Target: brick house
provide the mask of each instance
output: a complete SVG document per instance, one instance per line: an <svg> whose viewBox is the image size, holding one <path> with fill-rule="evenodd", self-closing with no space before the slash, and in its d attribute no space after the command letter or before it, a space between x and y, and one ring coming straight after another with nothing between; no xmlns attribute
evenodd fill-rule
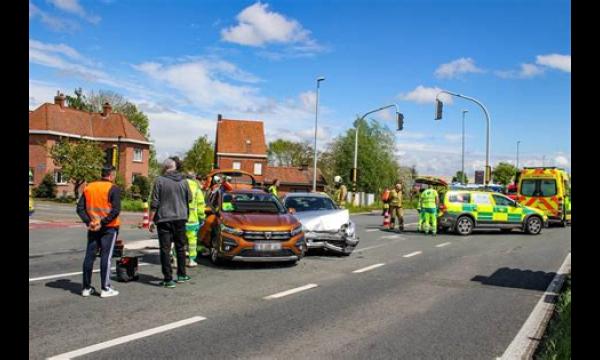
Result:
<svg viewBox="0 0 600 360"><path fill-rule="evenodd" d="M74 139L83 139L97 141L105 151L107 164L111 162L113 152L118 152L118 172L124 179L127 187L131 186L135 176L148 176L150 142L132 125L124 115L117 113L113 113L110 104L105 104L101 113L95 113L77 110L65 106L65 98L63 94L57 94L53 104L49 103L42 104L36 109L29 112L29 168L34 175L30 179L30 185L38 186L47 173L53 174L58 190L58 196L73 193L73 186L64 179L59 168L55 166L47 150L63 138Z"/></svg>
<svg viewBox="0 0 600 360"><path fill-rule="evenodd" d="M274 167L268 165L267 145L265 139L263 121L255 121L224 119L219 113L217 121L215 144L214 168L227 169L239 169L253 174L259 186L269 185L276 179L280 179L280 193L290 192L307 191L312 190L312 168L302 167ZM317 191L324 191L325 181L319 169L317 169Z"/></svg>

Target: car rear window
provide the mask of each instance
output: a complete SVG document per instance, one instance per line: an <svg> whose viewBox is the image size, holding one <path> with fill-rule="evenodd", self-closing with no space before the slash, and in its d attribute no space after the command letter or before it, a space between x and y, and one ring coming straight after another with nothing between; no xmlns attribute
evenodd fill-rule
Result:
<svg viewBox="0 0 600 360"><path fill-rule="evenodd" d="M326 210L332 210L336 208L332 201L330 199L321 197L305 197L295 196L289 198L285 200L285 206L288 208L292 208L299 212L303 211Z"/></svg>
<svg viewBox="0 0 600 360"><path fill-rule="evenodd" d="M549 196L553 196L557 194L557 190L556 181L553 179L549 180L541 180L540 183L540 196L548 197Z"/></svg>
<svg viewBox="0 0 600 360"><path fill-rule="evenodd" d="M521 194L525 196L534 196L534 194L536 190L536 186L537 180L523 180L521 186Z"/></svg>
<svg viewBox="0 0 600 360"><path fill-rule="evenodd" d="M448 201L451 203L470 203L470 201L471 197L469 193L453 193L448 196Z"/></svg>
<svg viewBox="0 0 600 360"><path fill-rule="evenodd" d="M553 196L557 194L557 185L555 179L528 179L522 181L521 190L521 194L525 196L539 196L548 197Z"/></svg>

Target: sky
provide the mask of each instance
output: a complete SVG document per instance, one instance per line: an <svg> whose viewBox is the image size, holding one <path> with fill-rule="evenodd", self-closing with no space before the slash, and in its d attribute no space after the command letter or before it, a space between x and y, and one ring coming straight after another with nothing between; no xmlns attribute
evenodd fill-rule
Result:
<svg viewBox="0 0 600 360"><path fill-rule="evenodd" d="M267 140L283 139L314 142L316 79L323 76L318 93L318 148L323 150L332 139L351 128L356 117L383 106L395 104L404 116L404 129L397 132L393 108L367 116L387 125L396 135L395 153L401 166L416 166L418 174L452 176L461 166L462 114L465 109L465 171L472 180L474 170L484 170L487 121L479 105L464 99L440 95L444 103L443 119L435 121L435 97L441 89L475 98L484 104L490 115L490 154L492 166L502 161L516 163L517 141L520 141L519 166L571 166L571 98L570 1L413 0L277 1L41 0L29 0L29 110L52 101L58 90L68 95L81 86L85 93L111 89L136 104L150 118L150 135L160 159L173 154L181 155L203 134L214 140L217 113L228 119L264 120Z"/></svg>

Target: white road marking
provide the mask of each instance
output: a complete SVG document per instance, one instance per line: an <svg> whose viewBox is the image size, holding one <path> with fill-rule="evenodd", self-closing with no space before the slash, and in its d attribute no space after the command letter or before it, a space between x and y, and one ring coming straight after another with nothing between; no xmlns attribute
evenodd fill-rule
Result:
<svg viewBox="0 0 600 360"><path fill-rule="evenodd" d="M531 358L538 344L538 340L532 340L541 338L554 309L555 304L546 302L547 297L558 295L566 276L571 270L571 254L569 253L545 292L540 298L537 304L520 330L508 347L500 359L518 359Z"/></svg>
<svg viewBox="0 0 600 360"><path fill-rule="evenodd" d="M379 238L381 239L396 239L402 237L399 235L387 235L389 236L383 236Z"/></svg>
<svg viewBox="0 0 600 360"><path fill-rule="evenodd" d="M407 258L421 254L422 254L422 251L415 251L415 252L402 256L406 258Z"/></svg>
<svg viewBox="0 0 600 360"><path fill-rule="evenodd" d="M41 220L33 219L30 218L29 220L29 224L46 224L49 222Z"/></svg>
<svg viewBox="0 0 600 360"><path fill-rule="evenodd" d="M418 223L407 223L409 224L404 224L405 226L412 225L418 225Z"/></svg>
<svg viewBox="0 0 600 360"><path fill-rule="evenodd" d="M381 231L379 229L368 229L364 231L368 232L370 232Z"/></svg>
<svg viewBox="0 0 600 360"><path fill-rule="evenodd" d="M70 359L105 349L139 339L150 336L180 327L185 326L201 321L206 320L206 318L201 316L195 316L188 319L182 320L136 333L86 347L76 350L51 357L47 360L63 360Z"/></svg>
<svg viewBox="0 0 600 360"><path fill-rule="evenodd" d="M262 299L273 299L280 298L286 296L306 290L317 287L319 285L315 284L309 284L304 286L303 286L285 291L271 295L265 297Z"/></svg>
<svg viewBox="0 0 600 360"><path fill-rule="evenodd" d="M368 271L385 265L385 263L378 263L380 264L376 264L363 268L353 271L353 273L360 273Z"/></svg>
<svg viewBox="0 0 600 360"><path fill-rule="evenodd" d="M83 272L74 272L70 273L67 273L52 275L33 278L30 278L29 281L30 282L60 278L72 276L79 275L83 274ZM138 264L139 266L152 265L149 263L144 263L142 262ZM91 272L95 273L100 272L100 269L96 269ZM116 270L116 266L111 268L112 271Z"/></svg>
<svg viewBox="0 0 600 360"><path fill-rule="evenodd" d="M353 251L354 253L358 252L365 251L376 248L384 246L389 245L389 243L385 243L387 244L382 244L368 247L359 249Z"/></svg>
<svg viewBox="0 0 600 360"><path fill-rule="evenodd" d="M143 240L138 240L129 242L125 241L125 249L132 250L137 250L149 248L154 249L159 247L158 239L145 239Z"/></svg>
<svg viewBox="0 0 600 360"><path fill-rule="evenodd" d="M446 246L452 243L450 242L444 242L446 243L442 243L435 246L437 247L441 247Z"/></svg>

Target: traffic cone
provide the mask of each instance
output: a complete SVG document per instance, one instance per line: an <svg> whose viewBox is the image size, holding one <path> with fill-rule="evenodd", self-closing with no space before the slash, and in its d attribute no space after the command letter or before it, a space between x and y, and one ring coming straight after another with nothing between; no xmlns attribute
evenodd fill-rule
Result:
<svg viewBox="0 0 600 360"><path fill-rule="evenodd" d="M388 210L386 210L384 215L383 226L384 228L388 228L390 225L390 215Z"/></svg>
<svg viewBox="0 0 600 360"><path fill-rule="evenodd" d="M143 205L144 209L143 222L142 221L141 228L148 229L149 227L149 218L148 207L148 203L146 202L145 201Z"/></svg>

